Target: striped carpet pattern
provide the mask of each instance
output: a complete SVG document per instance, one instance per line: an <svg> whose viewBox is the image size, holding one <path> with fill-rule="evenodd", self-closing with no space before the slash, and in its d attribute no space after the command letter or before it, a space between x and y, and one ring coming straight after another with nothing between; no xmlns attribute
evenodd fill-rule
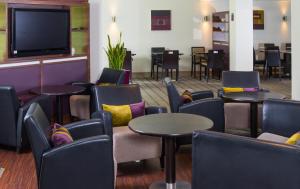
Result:
<svg viewBox="0 0 300 189"><path fill-rule="evenodd" d="M132 82L140 85L142 93L143 98L146 102L148 106L164 106L169 108L167 92L166 88L162 80L157 81L150 78L150 76L143 74L134 74ZM179 80L174 82L180 94L185 90L195 91L212 90L216 94L218 89L222 88L221 80L210 79L208 83L203 80L201 81L197 78L193 78L187 73L181 73ZM291 98L291 80L285 79L280 80L276 78L265 80L261 80L261 87L269 90L273 92L280 93L284 95L289 99Z"/></svg>

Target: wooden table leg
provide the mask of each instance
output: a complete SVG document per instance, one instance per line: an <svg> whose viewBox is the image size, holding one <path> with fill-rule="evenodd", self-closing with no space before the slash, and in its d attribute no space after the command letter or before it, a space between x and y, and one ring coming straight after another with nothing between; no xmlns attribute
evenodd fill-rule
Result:
<svg viewBox="0 0 300 189"><path fill-rule="evenodd" d="M258 133L257 129L258 130L257 126L258 128L257 123L257 114L258 104L254 102L250 104L250 125L251 133L251 137L256 138L257 138L257 131Z"/></svg>

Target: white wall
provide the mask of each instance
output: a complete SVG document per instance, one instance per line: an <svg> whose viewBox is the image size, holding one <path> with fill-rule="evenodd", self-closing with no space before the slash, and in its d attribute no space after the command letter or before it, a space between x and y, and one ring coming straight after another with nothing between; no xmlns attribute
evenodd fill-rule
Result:
<svg viewBox="0 0 300 189"><path fill-rule="evenodd" d="M100 75L102 68L107 66L108 62L104 50L107 44L106 34L110 34L116 39L120 30L123 34L123 38L127 48L138 55L134 57L133 68L134 72L150 72L150 55L151 47L160 46L164 46L170 49L177 49L185 54L181 59L180 66L180 70L190 70L190 50L191 46L204 46L211 49L212 43L212 29L211 22L202 22L202 17L216 11L229 11L229 0L189 0L187 1L179 0L90 0L91 10L90 16L91 22L91 78L93 82ZM254 8L258 9L260 8L265 10L266 18L265 30L259 31L254 31L254 44L273 41L272 42L278 43L290 41L290 12L287 0L254 0ZM172 10L172 31L151 31L151 20L150 16L151 10L161 10L163 9ZM281 7L286 7L287 15L289 20L285 27L281 20ZM112 23L112 16L116 16L116 24Z"/></svg>
<svg viewBox="0 0 300 189"><path fill-rule="evenodd" d="M107 44L106 34L110 34L116 40L120 31L123 33L123 39L127 48L138 54L134 57L133 68L134 72L150 72L150 59L151 47L159 46L163 46L170 49L177 49L185 55L181 57L180 66L180 70L190 70L191 59L190 54L190 48L193 46L204 46L211 49L212 38L211 33L212 27L210 22L202 22L202 17L216 11L224 11L228 10L228 0L191 0L187 1L177 0L125 0L90 0L91 12L91 80L95 80L99 75L102 68L108 65L107 59L104 50ZM172 10L172 31L151 31L151 10L165 10ZM116 16L116 23L112 23L112 16ZM92 12L97 10L98 13Z"/></svg>
<svg viewBox="0 0 300 189"><path fill-rule="evenodd" d="M256 49L258 47L258 43L274 43L279 46L283 43L291 42L291 4L290 0L254 0L254 10L264 10L265 16L265 29L263 30L254 30L254 45ZM284 14L288 17L288 21L283 23L282 18Z"/></svg>
<svg viewBox="0 0 300 189"><path fill-rule="evenodd" d="M252 0L230 0L230 15L234 15L234 20L230 20L230 70L235 71L253 71L253 4Z"/></svg>
<svg viewBox="0 0 300 189"><path fill-rule="evenodd" d="M292 98L295 100L300 100L300 53L300 27L299 23L298 18L300 18L300 1L298 0L292 0L292 52L293 50L292 57Z"/></svg>

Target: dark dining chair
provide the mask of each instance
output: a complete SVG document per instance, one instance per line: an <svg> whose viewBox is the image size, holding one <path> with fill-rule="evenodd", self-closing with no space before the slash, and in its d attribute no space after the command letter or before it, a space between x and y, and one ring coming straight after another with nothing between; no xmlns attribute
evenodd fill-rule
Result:
<svg viewBox="0 0 300 189"><path fill-rule="evenodd" d="M264 49L266 50L275 46L275 44L273 43L264 43Z"/></svg>
<svg viewBox="0 0 300 189"><path fill-rule="evenodd" d="M132 79L132 60L133 62L132 56L132 52L130 51L126 51L126 55L124 60L123 69L130 71L129 78L130 82Z"/></svg>
<svg viewBox="0 0 300 189"><path fill-rule="evenodd" d="M167 76L169 75L169 69L171 72L171 78L174 68L176 71L176 81L178 81L179 73L179 51L177 50L166 50L168 51L164 51L163 56L162 62L161 64L157 64L157 73L158 73L158 69L160 66L162 70L161 75L163 79L164 73L166 77ZM158 79L158 74L157 75L157 81Z"/></svg>
<svg viewBox="0 0 300 189"><path fill-rule="evenodd" d="M219 73L219 79L221 79L221 75L223 70L224 70L224 51L222 50L209 50L208 52L207 59L207 63L203 62L201 64L200 69L200 73L202 73L202 67L206 68L205 69L205 74L206 80L208 83L210 72L211 69L213 75L215 71L218 71ZM202 74L200 74L200 81L202 78Z"/></svg>
<svg viewBox="0 0 300 189"><path fill-rule="evenodd" d="M156 65L157 67L157 64L161 64L162 62L162 58L164 50L165 52L165 47L152 47L151 50L151 78L155 77L154 76L155 68Z"/></svg>
<svg viewBox="0 0 300 189"><path fill-rule="evenodd" d="M191 65L191 76L194 76L195 78L196 72L196 68L199 64L199 68L200 66L202 61L206 61L205 56L205 47L191 47L191 54L192 58Z"/></svg>
<svg viewBox="0 0 300 189"><path fill-rule="evenodd" d="M0 144L6 146L15 147L18 153L23 147L27 147L28 143L27 135L24 128L23 120L26 113L32 103L39 103L45 110L46 116L47 114L48 119L51 119L51 104L52 104L50 96L39 96L35 98L23 105L21 105L17 96L15 90L13 86L0 86L0 123L1 121L0 128Z"/></svg>
<svg viewBox="0 0 300 189"><path fill-rule="evenodd" d="M266 53L266 68L267 72L266 73L268 74L268 78L270 78L272 76L273 72L273 68L275 68L275 73L277 68L279 71L279 79L281 80L283 69L282 65L281 64L280 52L279 49L273 49L271 50L267 50Z"/></svg>
<svg viewBox="0 0 300 189"><path fill-rule="evenodd" d="M284 48L288 51L291 51L292 49L291 43L286 43L286 47Z"/></svg>

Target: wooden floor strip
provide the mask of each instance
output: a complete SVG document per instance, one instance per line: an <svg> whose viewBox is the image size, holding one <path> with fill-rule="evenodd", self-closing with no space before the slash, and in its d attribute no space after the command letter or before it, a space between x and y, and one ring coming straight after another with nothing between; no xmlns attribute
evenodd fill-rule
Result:
<svg viewBox="0 0 300 189"><path fill-rule="evenodd" d="M5 169L0 167L0 178L1 178L5 170Z"/></svg>

